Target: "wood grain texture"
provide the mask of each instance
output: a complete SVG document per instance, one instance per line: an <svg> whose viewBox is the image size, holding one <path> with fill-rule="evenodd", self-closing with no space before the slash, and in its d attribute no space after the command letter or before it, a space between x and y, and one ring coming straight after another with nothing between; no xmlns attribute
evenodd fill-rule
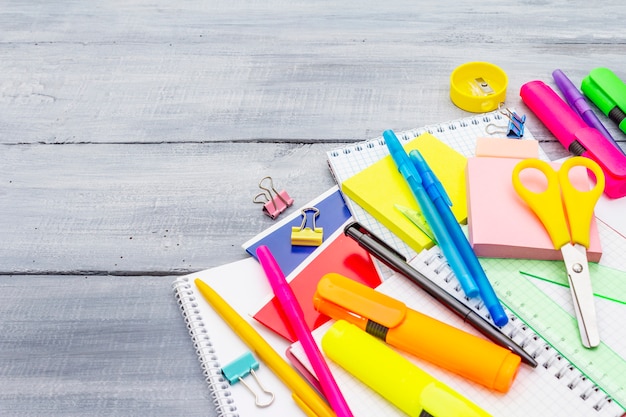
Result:
<svg viewBox="0 0 626 417"><path fill-rule="evenodd" d="M0 414L4 416L189 416L212 415L209 394L170 288L174 276L245 258L241 243L274 223L252 201L259 179L269 174L301 204L333 186L324 152L354 141L375 137L388 128L402 130L468 116L449 101L449 75L456 66L468 61L487 61L501 66L510 77L506 105L526 112L529 127L552 158L568 154L519 100L520 85L535 78L551 83L551 71L559 66L577 83L595 66L610 67L624 79L626 3L608 0L600 6L583 0L471 1L416 2L412 1L211 1L113 0L98 2L5 0L0 8L0 315ZM625 137L607 122L622 144Z"/></svg>

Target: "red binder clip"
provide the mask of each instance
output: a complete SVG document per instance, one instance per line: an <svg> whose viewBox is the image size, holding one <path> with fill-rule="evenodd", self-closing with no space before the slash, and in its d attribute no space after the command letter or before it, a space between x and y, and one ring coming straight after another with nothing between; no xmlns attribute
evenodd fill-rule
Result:
<svg viewBox="0 0 626 417"><path fill-rule="evenodd" d="M294 201L285 190L279 192L275 188L271 177L267 176L262 179L259 183L259 189L265 190L254 197L253 202L260 204L263 204L263 212L271 218L275 219L289 207L293 205ZM269 187L264 187L263 182L269 182Z"/></svg>

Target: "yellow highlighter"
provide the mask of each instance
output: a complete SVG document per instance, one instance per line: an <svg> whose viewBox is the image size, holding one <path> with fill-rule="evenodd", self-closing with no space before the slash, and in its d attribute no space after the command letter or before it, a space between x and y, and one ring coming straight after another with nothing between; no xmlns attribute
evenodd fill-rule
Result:
<svg viewBox="0 0 626 417"><path fill-rule="evenodd" d="M322 338L321 344L326 356L408 415L418 417L490 417L488 413L446 385L419 368L382 342L344 320L338 320L329 329Z"/></svg>

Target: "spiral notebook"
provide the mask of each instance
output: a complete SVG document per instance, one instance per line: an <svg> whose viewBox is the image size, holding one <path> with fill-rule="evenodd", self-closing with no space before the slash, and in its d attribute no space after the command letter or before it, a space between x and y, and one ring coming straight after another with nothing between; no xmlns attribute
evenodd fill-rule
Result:
<svg viewBox="0 0 626 417"><path fill-rule="evenodd" d="M536 358L539 364L535 370L523 364L510 390L505 394L492 391L418 358L398 351L419 367L455 390L494 416L521 417L532 415L567 416L622 417L626 410L556 348L537 334L534 322L525 322L507 305L505 309L511 321L501 329L504 333ZM435 302L424 292L404 277L394 273L376 289L406 303L409 307L473 334L480 336L473 328L447 309ZM400 416L404 414L330 360L329 365L355 416ZM458 284L437 247L422 251L410 264L423 272L432 280L460 299L467 301L462 295ZM600 364L604 371L626 354L626 329L613 325L613 333L596 358L599 362L607 359L607 364ZM620 311L620 304L609 300L598 300L598 311L606 316ZM307 370L311 368L300 345L296 343L291 346L290 352ZM545 313L564 317L571 331L577 332L573 318L556 305L553 310ZM613 373L612 387L619 386L624 364L617 363L618 368ZM331 323L314 331L314 336L319 345L322 336ZM472 306L483 318L488 314L485 308ZM526 279L521 276L511 276L512 279ZM567 288L559 288L565 292L564 296L568 295ZM371 366L382 366L374 361ZM498 266L491 264L488 268L493 269Z"/></svg>
<svg viewBox="0 0 626 417"><path fill-rule="evenodd" d="M597 402L587 401L589 413L581 414L580 409L573 409L572 415L607 415L622 416L626 403L626 367L626 338L623 327L616 328L620 322L617 318L626 315L625 304L617 302L607 304L617 312L602 317L613 345L601 348L601 356L597 358L600 362L607 360L603 366L598 367L576 340L561 340L560 333L550 326L550 320L545 320L547 310L558 315L562 323L575 327L575 320L562 307L572 308L568 289L554 285L555 279L548 274L546 278L550 282L537 293L539 280L531 280L518 273L526 266L518 260L495 260L490 265L496 272L502 284L501 288L493 285L499 297L518 310L507 310L515 319L510 321L521 323L527 327L536 325L537 341L541 341L559 355L551 355L550 359L557 357L556 361L581 371L582 378L586 382L584 396L590 398L592 392ZM491 112L433 126L429 126L399 133L398 138L404 143L424 133L428 132L466 157L473 156L477 138L487 136L488 126L507 124L506 116L498 112ZM373 139L329 151L327 157L329 167L338 184L368 167L389 153L381 136ZM532 381L540 385L548 384L546 391L526 390L537 394L537 401L546 403L546 413L537 408L533 409L547 415L568 415L565 411L574 402L570 388L562 389L570 383L557 382L538 372ZM408 258L413 259L418 254L355 202L346 197L346 201L356 219ZM609 228L601 224L601 235L604 251L602 262L607 266L624 267L622 252L626 247L626 241ZM512 270L516 270L515 275L524 286L511 286L509 291L502 291L507 280L502 280L503 276L510 275ZM518 408L507 395L505 404L513 409ZM604 409L607 414L592 413L595 405ZM553 408L549 405L551 401L557 404L564 404L564 409ZM525 128L524 139L533 139L531 132ZM400 290L391 294L403 298L407 293ZM554 306L554 298L563 300L561 306ZM540 149L540 159L549 159ZM532 295L540 296L541 301L534 302ZM519 404L521 410L529 410L529 404L525 408ZM558 265L556 275L563 273ZM433 307L433 303L428 299L428 308ZM495 415L514 415L509 413L499 413ZM384 282L381 288L392 285ZM566 294L557 294L559 290L564 290ZM392 273L387 270L385 279ZM488 275L493 280L493 270ZM512 284L520 284L514 279ZM536 317L543 317L539 322ZM502 403L495 401L496 406ZM581 386L577 381L574 385ZM532 272L526 271L532 277Z"/></svg>
<svg viewBox="0 0 626 417"><path fill-rule="evenodd" d="M269 416L304 416L303 412L294 402L290 391L274 373L252 352L259 365L256 374L263 387L275 394L274 402L266 408L256 407L254 395L240 382L230 386L220 370L250 350L203 298L194 284L194 279L199 278L210 286L260 333L265 340L280 354L284 353L289 344L286 340L261 325L251 317L252 310L258 305L259 297L270 296L271 290L261 266L253 257L177 278L171 285L186 324L208 387L207 395L211 399L206 411L208 416L228 417ZM252 376L248 375L243 379L259 396L261 404L268 399Z"/></svg>

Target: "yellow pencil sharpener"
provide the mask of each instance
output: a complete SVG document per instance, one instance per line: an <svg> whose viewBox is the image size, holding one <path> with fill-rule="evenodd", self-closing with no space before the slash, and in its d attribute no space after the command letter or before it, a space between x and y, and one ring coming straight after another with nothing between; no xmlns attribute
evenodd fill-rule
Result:
<svg viewBox="0 0 626 417"><path fill-rule="evenodd" d="M450 97L453 103L460 108L467 111L477 113L482 113L496 110L505 100L508 81L507 75L502 69L495 65L487 62L470 62L461 65L454 70L450 77Z"/></svg>

